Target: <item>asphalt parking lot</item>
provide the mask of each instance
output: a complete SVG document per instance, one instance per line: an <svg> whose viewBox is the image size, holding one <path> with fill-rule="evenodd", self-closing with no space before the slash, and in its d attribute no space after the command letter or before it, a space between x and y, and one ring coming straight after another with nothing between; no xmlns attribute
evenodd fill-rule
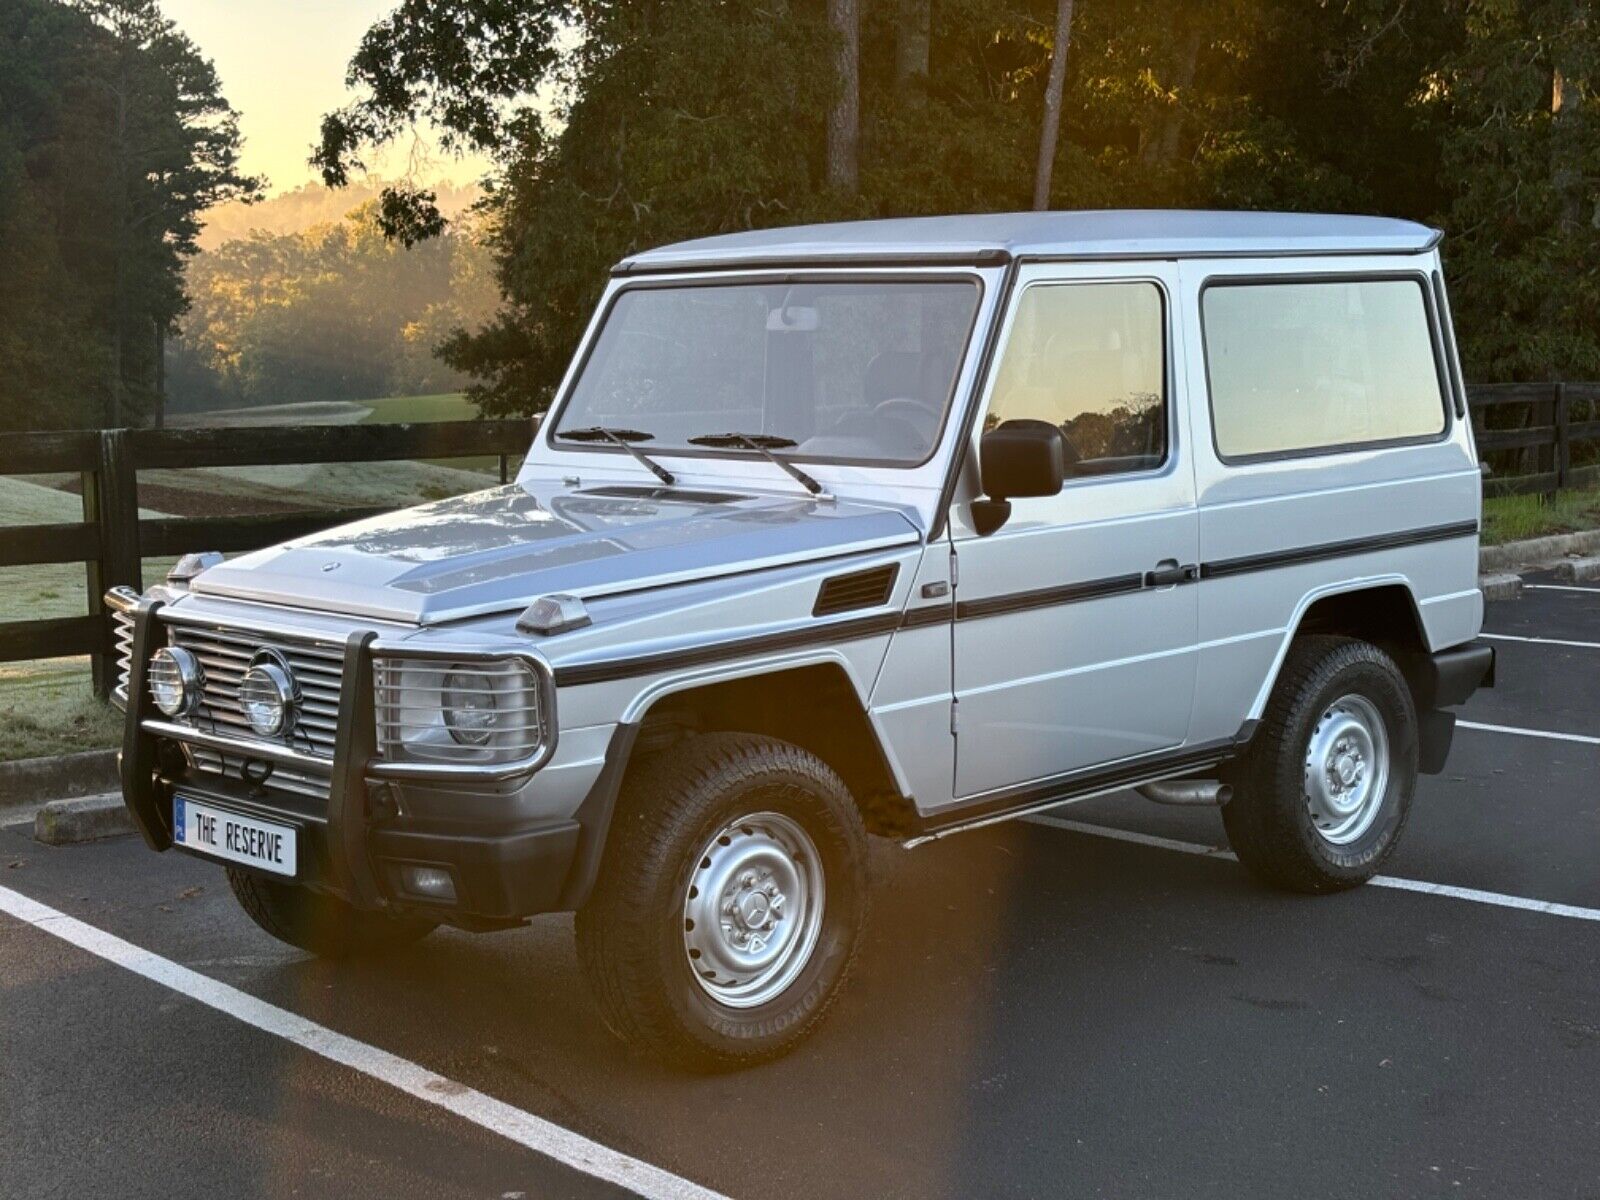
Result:
<svg viewBox="0 0 1600 1200"><path fill-rule="evenodd" d="M1485 631L1499 640L1499 685L1466 705L1446 774L1422 780L1406 839L1378 885L1316 900L1265 891L1227 858L1216 812L1164 809L1121 795L908 851L877 848L874 915L851 987L820 1034L785 1061L737 1075L685 1078L636 1059L610 1038L589 1008L564 917L487 938L442 931L391 959L326 965L267 939L234 905L218 868L177 854L153 858L132 838L50 849L16 826L0 830L0 1195L4 1196L691 1196L1185 1196L1600 1196L1600 589L1531 576L1522 600L1491 606Z"/></svg>

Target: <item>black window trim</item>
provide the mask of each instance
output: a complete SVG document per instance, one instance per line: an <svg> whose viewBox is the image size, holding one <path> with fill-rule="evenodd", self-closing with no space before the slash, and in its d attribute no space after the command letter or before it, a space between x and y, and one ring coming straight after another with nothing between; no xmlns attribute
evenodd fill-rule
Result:
<svg viewBox="0 0 1600 1200"><path fill-rule="evenodd" d="M786 454L797 463L906 471L923 468L937 457L959 397L959 387L983 310L987 280L977 269L920 271L844 269L832 270L822 268L803 270L758 270L718 276L683 275L670 278L629 278L612 292L570 375L570 383L550 405L541 426L546 447L558 453L626 454L621 447L598 444L562 444L556 437L560 419L592 355L615 306L624 294L635 291L696 287L723 288L779 283L962 283L976 285L977 297L958 356L939 429L926 456L917 461L888 461L877 458ZM761 456L751 450L654 448L645 444L643 448L655 458L760 460Z"/></svg>
<svg viewBox="0 0 1600 1200"><path fill-rule="evenodd" d="M1172 324L1175 307L1165 281L1156 275L1131 274L1126 276L1091 276L1056 278L1043 277L1026 281L1017 286L1000 320L1002 327L1021 305L1029 290L1037 287L1148 284L1155 287L1161 309L1160 330L1162 341L1162 406L1165 414L1163 455L1161 461L1153 466L1135 470L1068 476L1059 495L1084 487L1153 478L1168 474L1176 464L1177 422ZM986 378L973 405L979 421L986 420L993 395ZM992 373L996 383L1010 344L1010 332L1007 328L1006 335L996 350ZM1037 497L1031 499L1048 500L1054 497Z"/></svg>
<svg viewBox="0 0 1600 1200"><path fill-rule="evenodd" d="M1455 406L1454 392L1444 358L1434 291L1428 273L1421 270L1375 270L1371 271L1330 271L1207 276L1201 283L1196 297L1196 314L1199 324L1206 391L1206 405L1212 448L1219 461L1227 466L1242 466L1448 442L1454 433ZM1218 441L1205 304L1206 293L1214 287L1241 287L1289 284L1321 284L1352 282L1409 282L1418 286L1428 326L1443 426L1438 433L1238 455L1224 454Z"/></svg>

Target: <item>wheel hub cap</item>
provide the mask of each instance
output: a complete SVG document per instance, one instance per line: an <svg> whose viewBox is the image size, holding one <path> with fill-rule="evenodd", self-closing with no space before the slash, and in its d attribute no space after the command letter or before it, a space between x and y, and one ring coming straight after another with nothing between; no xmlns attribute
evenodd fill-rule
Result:
<svg viewBox="0 0 1600 1200"><path fill-rule="evenodd" d="M1364 696L1351 694L1334 701L1320 717L1309 740L1305 761L1305 798L1313 823L1319 834L1331 844L1342 845L1355 841L1369 829L1383 803L1389 772L1389 748L1386 725L1375 705Z"/></svg>
<svg viewBox="0 0 1600 1200"><path fill-rule="evenodd" d="M767 1002L787 988L808 962L820 933L824 896L822 865L812 839L797 822L779 813L759 813L727 825L706 844L691 874L684 902L684 945L694 979L710 996L729 1007L748 1008Z"/></svg>

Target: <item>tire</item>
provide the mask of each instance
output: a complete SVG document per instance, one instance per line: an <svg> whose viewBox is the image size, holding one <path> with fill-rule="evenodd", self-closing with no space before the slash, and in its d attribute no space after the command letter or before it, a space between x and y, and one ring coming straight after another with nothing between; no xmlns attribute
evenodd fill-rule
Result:
<svg viewBox="0 0 1600 1200"><path fill-rule="evenodd" d="M437 923L426 918L396 916L386 912L358 910L341 899L298 885L270 879L252 872L230 867L226 872L231 890L244 910L261 929L281 941L322 957L339 959L388 952L416 942L433 930Z"/></svg>
<svg viewBox="0 0 1600 1200"><path fill-rule="evenodd" d="M1409 814L1418 768L1418 724L1412 695L1396 663L1376 645L1340 636L1308 635L1296 639L1287 656L1261 724L1245 756L1227 773L1235 795L1221 812L1229 840L1240 861L1259 879L1276 887L1304 893L1327 893L1355 887L1373 877L1396 847Z"/></svg>
<svg viewBox="0 0 1600 1200"><path fill-rule="evenodd" d="M632 1046L669 1065L715 1070L741 1067L784 1055L818 1026L840 990L852 963L868 908L867 840L860 813L838 774L809 752L774 739L738 734L711 734L690 739L631 771L619 800L594 893L575 918L578 955L605 1025Z"/></svg>

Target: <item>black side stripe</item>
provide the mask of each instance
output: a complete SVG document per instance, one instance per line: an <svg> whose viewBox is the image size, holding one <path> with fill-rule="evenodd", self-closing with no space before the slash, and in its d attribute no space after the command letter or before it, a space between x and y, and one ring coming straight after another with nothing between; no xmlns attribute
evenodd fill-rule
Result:
<svg viewBox="0 0 1600 1200"><path fill-rule="evenodd" d="M1210 562L1201 564L1201 578L1206 579L1224 577L1293 565L1351 556L1370 552L1448 540L1477 535L1480 530L1476 521L1467 521L1363 538L1341 541Z"/></svg>
<svg viewBox="0 0 1600 1200"><path fill-rule="evenodd" d="M970 620L1139 592L1148 587L1143 573L1135 573L949 604L925 605L841 621L827 621L778 633L742 638L676 651L667 651L621 659L557 666L554 673L557 686L575 686L709 664L753 655L863 638L957 620ZM1470 521L1201 564L1200 579L1212 579L1388 549L1473 536L1479 532L1477 523Z"/></svg>
<svg viewBox="0 0 1600 1200"><path fill-rule="evenodd" d="M949 603L934 605L927 605L908 608L901 616L899 627L903 629L917 628L930 625L945 624L952 620L953 606Z"/></svg>
<svg viewBox="0 0 1600 1200"><path fill-rule="evenodd" d="M958 602L956 606L956 619L961 620L977 619L1042 607L1050 607L1138 591L1144 587L1144 576L1140 573L1107 578Z"/></svg>
<svg viewBox="0 0 1600 1200"><path fill-rule="evenodd" d="M621 659L557 666L553 673L557 686L573 686L614 680L639 675L703 665L758 654L859 639L893 632L901 625L902 613L889 612L849 620L825 622L782 632L730 640L682 650L660 652Z"/></svg>

